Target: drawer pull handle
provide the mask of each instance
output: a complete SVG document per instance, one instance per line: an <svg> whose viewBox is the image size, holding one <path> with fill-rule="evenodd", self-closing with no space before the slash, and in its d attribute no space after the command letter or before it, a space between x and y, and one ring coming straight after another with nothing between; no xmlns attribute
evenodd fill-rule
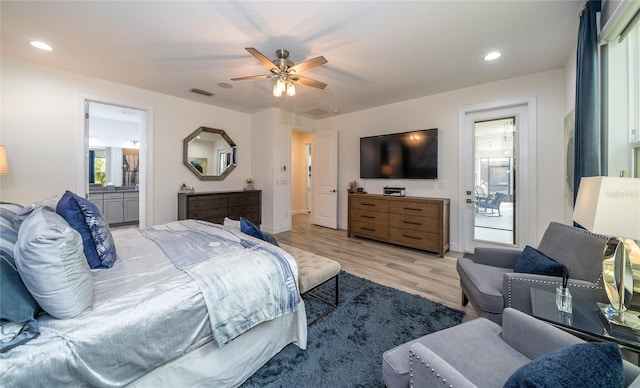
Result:
<svg viewBox="0 0 640 388"><path fill-rule="evenodd" d="M419 240L421 240L421 238L420 237L412 236L404 234L403 233L403 237L408 238Z"/></svg>
<svg viewBox="0 0 640 388"><path fill-rule="evenodd" d="M403 221L403 223L411 225L421 226L422 224L423 223L417 222Z"/></svg>
<svg viewBox="0 0 640 388"><path fill-rule="evenodd" d="M361 215L361 218L374 219L375 219L375 216L367 215Z"/></svg>
<svg viewBox="0 0 640 388"><path fill-rule="evenodd" d="M415 208L405 207L402 209L406 210L415 211L421 211L423 210L419 208Z"/></svg>
<svg viewBox="0 0 640 388"><path fill-rule="evenodd" d="M370 206L375 207L375 204L371 203L363 203L360 205L365 206Z"/></svg>
<svg viewBox="0 0 640 388"><path fill-rule="evenodd" d="M368 231L375 232L375 229L371 228L363 227L361 227L362 230L366 230Z"/></svg>

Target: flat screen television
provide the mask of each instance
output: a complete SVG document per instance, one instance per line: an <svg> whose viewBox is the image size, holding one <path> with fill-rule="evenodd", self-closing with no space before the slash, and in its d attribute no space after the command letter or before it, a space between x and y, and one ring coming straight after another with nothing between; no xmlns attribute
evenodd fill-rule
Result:
<svg viewBox="0 0 640 388"><path fill-rule="evenodd" d="M438 173L438 128L360 138L360 178L365 179L377 178L400 179L437 179Z"/></svg>

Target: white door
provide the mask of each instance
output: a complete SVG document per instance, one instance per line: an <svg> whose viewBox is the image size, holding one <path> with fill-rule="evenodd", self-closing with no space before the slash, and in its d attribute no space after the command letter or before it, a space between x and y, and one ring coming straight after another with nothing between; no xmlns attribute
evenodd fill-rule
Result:
<svg viewBox="0 0 640 388"><path fill-rule="evenodd" d="M313 225L314 224L334 229L337 229L337 211L338 163L338 134L337 130L327 130L312 134L312 188L313 193L312 218Z"/></svg>
<svg viewBox="0 0 640 388"><path fill-rule="evenodd" d="M536 178L535 99L462 108L459 112L460 165L461 210L459 214L459 230L461 250L465 252L472 252L477 247L492 247L501 246L521 248L528 244L535 244L537 240L536 229L537 222L536 207Z"/></svg>

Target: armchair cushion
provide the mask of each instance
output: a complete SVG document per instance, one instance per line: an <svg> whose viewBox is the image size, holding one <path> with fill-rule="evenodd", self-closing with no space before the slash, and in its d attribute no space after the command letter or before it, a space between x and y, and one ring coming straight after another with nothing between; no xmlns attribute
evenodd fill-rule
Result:
<svg viewBox="0 0 640 388"><path fill-rule="evenodd" d="M577 386L582 387L624 387L624 373L621 353L617 344L612 342L604 343L583 343L567 346L548 353L534 360L515 371L503 387L507 388L537 386L544 387L548 386L563 387Z"/></svg>
<svg viewBox="0 0 640 388"><path fill-rule="evenodd" d="M517 262L515 263L514 272L519 273L526 273L562 277L566 267L562 264L547 256L531 246L527 245L520 256Z"/></svg>
<svg viewBox="0 0 640 388"><path fill-rule="evenodd" d="M480 264L466 258L462 258L457 261L457 267L461 283L465 285L465 292L470 300L475 301L480 309L487 312L497 314L501 314L505 306L502 290L504 274L509 273L513 273L513 269Z"/></svg>

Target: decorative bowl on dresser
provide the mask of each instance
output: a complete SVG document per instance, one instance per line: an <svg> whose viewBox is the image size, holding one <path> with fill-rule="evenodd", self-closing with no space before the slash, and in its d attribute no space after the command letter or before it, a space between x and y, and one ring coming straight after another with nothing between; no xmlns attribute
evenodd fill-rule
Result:
<svg viewBox="0 0 640 388"><path fill-rule="evenodd" d="M449 226L450 200L445 198L399 197L370 194L350 194L348 205L348 237L357 236L414 248L437 253L442 257L449 248Z"/></svg>
<svg viewBox="0 0 640 388"><path fill-rule="evenodd" d="M261 225L261 190L246 190L242 191L210 192L188 193L178 193L178 220L191 219L197 219L222 224L225 216L238 221L242 216L256 225Z"/></svg>

